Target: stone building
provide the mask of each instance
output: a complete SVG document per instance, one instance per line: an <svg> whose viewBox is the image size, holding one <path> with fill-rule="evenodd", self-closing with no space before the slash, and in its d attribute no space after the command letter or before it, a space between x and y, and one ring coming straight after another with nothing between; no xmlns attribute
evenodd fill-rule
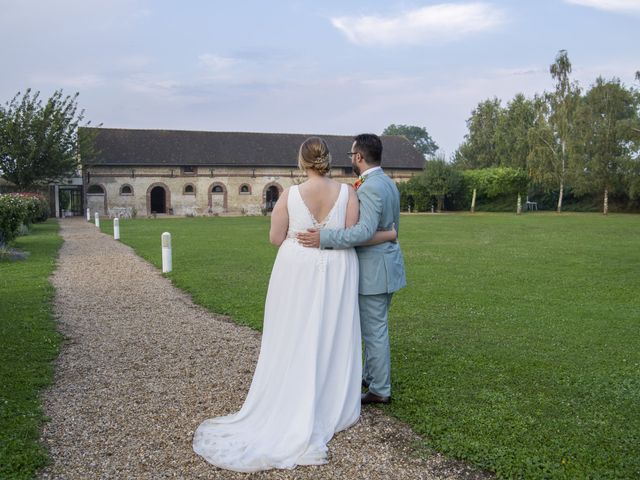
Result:
<svg viewBox="0 0 640 480"><path fill-rule="evenodd" d="M96 156L82 160L83 207L111 216L148 216L156 214L185 215L245 214L257 215L270 211L284 189L305 180L297 166L298 148L309 135L287 134L149 130L89 128L95 136ZM424 157L402 136L383 136L383 167L386 173L399 182L407 180L424 168ZM351 136L323 136L332 154L331 177L341 182L352 183L355 179L348 154L353 141Z"/></svg>

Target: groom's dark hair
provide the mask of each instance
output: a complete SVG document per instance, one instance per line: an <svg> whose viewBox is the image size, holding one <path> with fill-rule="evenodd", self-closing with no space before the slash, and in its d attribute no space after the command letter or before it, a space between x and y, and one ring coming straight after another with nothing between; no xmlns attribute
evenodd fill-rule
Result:
<svg viewBox="0 0 640 480"><path fill-rule="evenodd" d="M381 164L383 146L380 138L374 134L361 134L354 137L355 146L355 150L363 156L367 164L377 166Z"/></svg>

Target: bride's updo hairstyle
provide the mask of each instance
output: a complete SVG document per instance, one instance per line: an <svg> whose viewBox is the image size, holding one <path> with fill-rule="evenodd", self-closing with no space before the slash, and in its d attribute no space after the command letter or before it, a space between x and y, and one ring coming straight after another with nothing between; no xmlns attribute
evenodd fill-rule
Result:
<svg viewBox="0 0 640 480"><path fill-rule="evenodd" d="M331 170L331 155L325 141L318 137L310 137L302 143L299 150L298 161L298 165L301 170L314 170L321 175L325 175Z"/></svg>

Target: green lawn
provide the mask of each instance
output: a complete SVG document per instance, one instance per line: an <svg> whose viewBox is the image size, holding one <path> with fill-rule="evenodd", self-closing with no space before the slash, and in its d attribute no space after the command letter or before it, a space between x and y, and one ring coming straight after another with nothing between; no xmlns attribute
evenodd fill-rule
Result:
<svg viewBox="0 0 640 480"><path fill-rule="evenodd" d="M425 438L425 445L497 473L503 478L640 478L640 215L556 214L537 213L524 215L500 214L403 216L400 240L405 255L409 286L394 297L391 322L394 402L387 410L408 423ZM174 249L172 281L192 294L196 301L217 312L231 314L238 322L260 328L268 279L276 250L268 244L268 218L125 219L121 223L121 238L154 264L161 265L160 235L164 230L172 232ZM103 222L103 230L111 232L111 222Z"/></svg>
<svg viewBox="0 0 640 480"><path fill-rule="evenodd" d="M31 479L36 470L47 462L47 454L38 443L41 424L44 419L41 410L39 396L43 388L51 383L53 375L52 360L57 356L60 337L56 332L50 304L54 291L48 280L55 266L55 260L62 240L58 235L58 225L55 221L34 225L29 236L20 237L11 245L31 254L23 261L0 260L0 479Z"/></svg>

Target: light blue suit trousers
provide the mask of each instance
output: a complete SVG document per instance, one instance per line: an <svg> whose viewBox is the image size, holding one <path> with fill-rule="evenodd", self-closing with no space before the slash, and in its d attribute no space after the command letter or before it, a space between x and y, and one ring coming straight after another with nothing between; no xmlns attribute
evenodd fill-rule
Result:
<svg viewBox="0 0 640 480"><path fill-rule="evenodd" d="M365 346L364 353L363 380L369 384L369 390L379 396L391 396L390 346L388 331L388 312L393 294L388 293L373 295L359 295L359 307L361 319L361 334Z"/></svg>
<svg viewBox="0 0 640 480"><path fill-rule="evenodd" d="M362 336L364 344L364 355L363 380L369 383L369 390L373 393L385 397L391 395L390 367L390 351L388 329L388 311L393 293L406 285L404 264L399 244L388 242L381 244L356 248L359 260L359 304ZM326 249L337 248L347 248L360 245L371 239L377 230L390 230L394 222L399 233L399 192L394 182L380 170L368 174L357 192L360 203L360 220L354 227L341 230L320 230L320 247Z"/></svg>

